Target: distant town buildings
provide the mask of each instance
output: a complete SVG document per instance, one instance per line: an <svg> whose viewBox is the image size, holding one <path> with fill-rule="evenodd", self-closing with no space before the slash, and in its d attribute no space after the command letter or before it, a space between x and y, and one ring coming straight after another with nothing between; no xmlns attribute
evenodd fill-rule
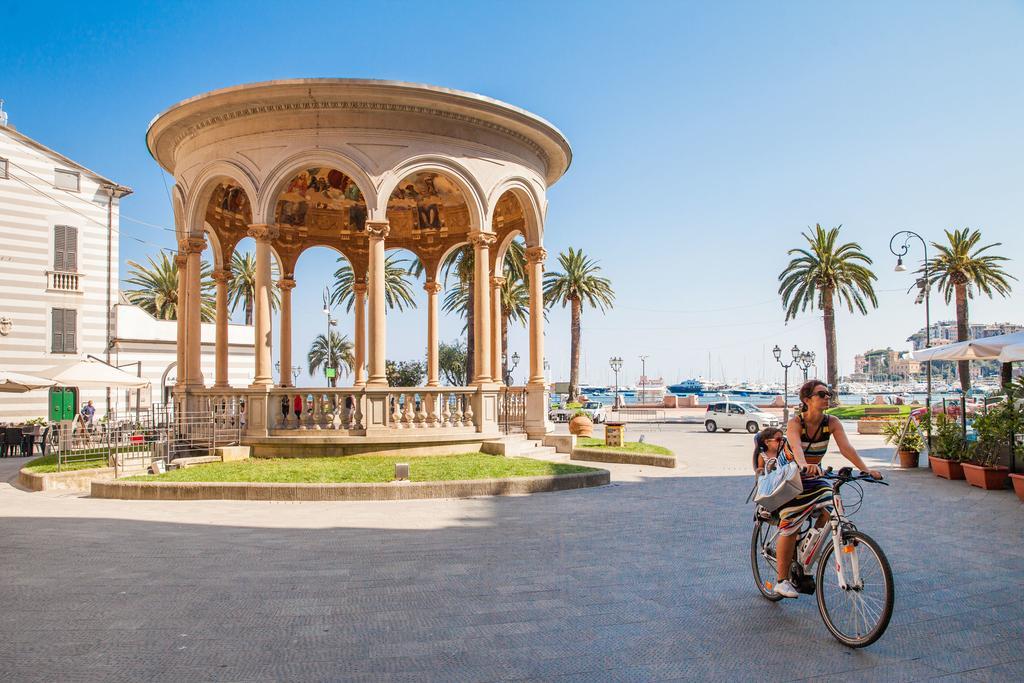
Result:
<svg viewBox="0 0 1024 683"><path fill-rule="evenodd" d="M1024 330L1024 324L1007 323L973 324L969 325L968 333L969 339L978 339L1017 332ZM957 341L956 320L932 323L930 330L932 346L936 346L942 343L951 343ZM926 329L922 327L919 331L908 337L906 341L911 342L913 350L925 349Z"/></svg>

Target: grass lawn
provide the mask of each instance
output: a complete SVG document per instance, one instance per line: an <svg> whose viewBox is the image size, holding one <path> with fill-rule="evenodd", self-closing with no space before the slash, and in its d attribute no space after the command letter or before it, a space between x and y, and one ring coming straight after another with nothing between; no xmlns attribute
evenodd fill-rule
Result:
<svg viewBox="0 0 1024 683"><path fill-rule="evenodd" d="M664 447L649 443L631 442L625 442L623 446L610 447L605 445L604 440L590 437L578 438L577 442L577 446L602 450L617 451L635 453L666 455L673 455L672 451Z"/></svg>
<svg viewBox="0 0 1024 683"><path fill-rule="evenodd" d="M401 462L410 464L410 481L446 481L520 477L562 474L593 471L593 468L535 460L527 458L508 458L477 453L445 456L357 456L305 458L253 459L235 462L206 464L152 476L141 476L128 478L135 481L307 483L370 483L389 482L394 479L395 463Z"/></svg>
<svg viewBox="0 0 1024 683"><path fill-rule="evenodd" d="M67 471L108 467L106 448L98 452L83 455L86 457L99 459L76 460L62 464L59 471ZM57 472L57 454L53 453L33 460L26 464L25 469L35 473L48 473Z"/></svg>
<svg viewBox="0 0 1024 683"><path fill-rule="evenodd" d="M866 409L873 408L884 407L883 406L863 405L854 405L852 406L841 406L829 409L825 412L840 419L847 420L857 420L865 417ZM923 407L923 406L905 405L884 406L899 409L899 414L894 413L885 417L895 418L901 416L905 417L914 409Z"/></svg>

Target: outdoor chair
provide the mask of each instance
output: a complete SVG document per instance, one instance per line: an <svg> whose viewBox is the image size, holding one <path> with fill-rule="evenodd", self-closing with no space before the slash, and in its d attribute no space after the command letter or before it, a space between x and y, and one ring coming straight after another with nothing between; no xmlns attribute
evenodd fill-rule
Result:
<svg viewBox="0 0 1024 683"><path fill-rule="evenodd" d="M23 439L22 430L20 427L6 427L4 430L4 436L2 449L4 457L21 455Z"/></svg>

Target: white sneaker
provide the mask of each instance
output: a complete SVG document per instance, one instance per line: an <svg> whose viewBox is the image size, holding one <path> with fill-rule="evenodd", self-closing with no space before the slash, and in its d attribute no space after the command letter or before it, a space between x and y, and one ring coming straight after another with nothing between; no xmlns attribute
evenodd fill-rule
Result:
<svg viewBox="0 0 1024 683"><path fill-rule="evenodd" d="M775 586L774 591L776 594L786 598L798 598L799 594L789 579L787 579L780 582Z"/></svg>

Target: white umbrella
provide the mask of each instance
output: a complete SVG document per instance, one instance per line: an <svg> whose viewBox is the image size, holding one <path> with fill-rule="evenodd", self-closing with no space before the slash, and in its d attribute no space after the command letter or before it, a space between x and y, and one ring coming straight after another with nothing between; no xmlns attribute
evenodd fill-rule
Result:
<svg viewBox="0 0 1024 683"><path fill-rule="evenodd" d="M1013 362L1024 361L1024 343L1015 343L1003 347L998 357L1001 362Z"/></svg>
<svg viewBox="0 0 1024 683"><path fill-rule="evenodd" d="M0 392L9 393L22 393L36 389L49 387L53 386L54 382L48 379L31 375L0 370Z"/></svg>
<svg viewBox="0 0 1024 683"><path fill-rule="evenodd" d="M86 359L56 368L47 373L56 385L83 388L144 388L150 385L150 380L132 375L98 360Z"/></svg>
<svg viewBox="0 0 1024 683"><path fill-rule="evenodd" d="M920 361L943 360L985 360L998 359L1008 362L1012 360L1024 360L1024 355L1019 353L1016 357L1003 360L1002 352L1005 348L1024 345L1024 332L1017 332L1009 334L995 336L918 350L912 353L913 358Z"/></svg>

